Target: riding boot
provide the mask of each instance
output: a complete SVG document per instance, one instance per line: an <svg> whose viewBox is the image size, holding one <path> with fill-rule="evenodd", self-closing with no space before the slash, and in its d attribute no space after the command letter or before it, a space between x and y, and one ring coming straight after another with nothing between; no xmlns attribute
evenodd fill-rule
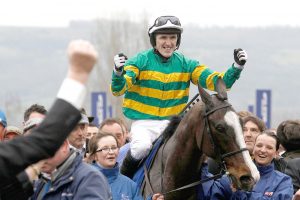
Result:
<svg viewBox="0 0 300 200"><path fill-rule="evenodd" d="M126 157L125 158L122 163L121 170L120 169L121 173L122 174L130 178L131 179L132 179L136 171L138 170L139 164L141 160L138 160L132 157L130 149L127 153Z"/></svg>

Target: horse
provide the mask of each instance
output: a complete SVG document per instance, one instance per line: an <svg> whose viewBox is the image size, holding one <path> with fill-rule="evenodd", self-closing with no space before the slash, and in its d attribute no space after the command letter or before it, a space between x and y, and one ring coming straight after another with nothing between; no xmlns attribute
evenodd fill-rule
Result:
<svg viewBox="0 0 300 200"><path fill-rule="evenodd" d="M164 193L166 200L180 200L187 199L192 200L196 199L196 188L192 187L185 189L169 193L171 191L189 184L200 179L200 172L202 164L204 160L204 155L211 157L218 161L223 162L234 186L234 187L250 191L259 177L259 173L252 160L244 142L241 121L230 104L228 103L225 83L222 79L218 79L216 85L216 94L211 95L204 90L201 86L198 86L199 93L202 101L197 102L178 122L170 122L169 126L166 130L177 127L173 134L165 137L167 138L159 148L150 167L146 172L148 176L144 180L141 190L144 197L154 193Z"/></svg>

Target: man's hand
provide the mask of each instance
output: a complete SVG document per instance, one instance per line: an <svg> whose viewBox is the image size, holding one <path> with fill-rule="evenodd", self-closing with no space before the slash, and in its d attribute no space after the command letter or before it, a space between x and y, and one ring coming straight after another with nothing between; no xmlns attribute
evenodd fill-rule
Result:
<svg viewBox="0 0 300 200"><path fill-rule="evenodd" d="M114 56L114 69L115 73L119 76L122 75L123 71L123 68L127 59L128 59L127 56L122 53L118 53L120 54Z"/></svg>
<svg viewBox="0 0 300 200"><path fill-rule="evenodd" d="M162 194L158 193L157 193L152 196L152 200L164 200L164 196Z"/></svg>
<svg viewBox="0 0 300 200"><path fill-rule="evenodd" d="M46 160L42 160L37 163L31 165L26 168L25 171L31 183L35 180L38 180L39 178L40 172L41 174L41 169L45 161Z"/></svg>
<svg viewBox="0 0 300 200"><path fill-rule="evenodd" d="M98 56L97 52L93 46L93 45L88 42L89 41L82 40L75 40L71 42L70 43L67 51L69 59L69 65L68 77L84 84L86 83L89 75L94 66L97 61Z"/></svg>
<svg viewBox="0 0 300 200"><path fill-rule="evenodd" d="M236 192L237 190L235 185L231 184L230 183L230 187L232 191L232 192Z"/></svg>
<svg viewBox="0 0 300 200"><path fill-rule="evenodd" d="M234 62L234 67L241 69L243 69L243 65L244 66L246 62L248 57L247 58L247 54L246 51L240 48L236 49L234 51L234 58L235 64Z"/></svg>
<svg viewBox="0 0 300 200"><path fill-rule="evenodd" d="M294 195L293 200L300 200L300 189L298 189L298 190Z"/></svg>

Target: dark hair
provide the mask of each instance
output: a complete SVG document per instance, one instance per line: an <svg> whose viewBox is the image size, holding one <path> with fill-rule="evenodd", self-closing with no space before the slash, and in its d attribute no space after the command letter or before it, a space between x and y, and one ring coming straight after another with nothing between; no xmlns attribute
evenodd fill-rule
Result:
<svg viewBox="0 0 300 200"><path fill-rule="evenodd" d="M116 140L117 146L119 147L118 141L116 137L112 134L111 133L107 133L100 131L99 130L98 134L94 135L89 141L88 148L90 155L90 157L94 157L92 156L95 155L98 148L98 144L99 140L105 137L111 136L112 137Z"/></svg>
<svg viewBox="0 0 300 200"><path fill-rule="evenodd" d="M280 145L280 141L278 137L274 132L275 131L270 130L267 130L263 131L260 135L259 133L258 137L261 135L266 135L275 139L276 143L276 151L279 149Z"/></svg>
<svg viewBox="0 0 300 200"><path fill-rule="evenodd" d="M125 134L123 128L122 123L119 119L115 118L108 118L106 119L100 123L99 127L100 131L103 127L103 126L108 125L112 125L116 123L120 125L122 132L123 136Z"/></svg>
<svg viewBox="0 0 300 200"><path fill-rule="evenodd" d="M35 112L45 115L47 114L47 111L44 106L38 104L34 104L32 105L27 109L25 110L24 115L24 122L25 122L30 118L28 117L32 114L31 113Z"/></svg>
<svg viewBox="0 0 300 200"><path fill-rule="evenodd" d="M281 122L278 127L277 130L277 134L280 141L282 145L286 150L288 152L298 150L300 149L300 120L286 120L282 122Z"/></svg>
<svg viewBox="0 0 300 200"><path fill-rule="evenodd" d="M250 121L257 125L260 132L264 132L262 131L266 130L266 126L264 122L259 118L253 115L248 115L250 116L247 116L243 118L242 117L243 126L249 121Z"/></svg>

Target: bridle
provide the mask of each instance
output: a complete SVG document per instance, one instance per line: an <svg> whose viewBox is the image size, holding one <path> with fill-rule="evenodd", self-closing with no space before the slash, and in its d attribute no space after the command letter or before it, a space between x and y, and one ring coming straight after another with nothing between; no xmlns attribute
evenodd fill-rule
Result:
<svg viewBox="0 0 300 200"><path fill-rule="evenodd" d="M174 189L170 191L162 193L164 195L179 191L181 190L190 188L206 182L212 180L214 180L220 178L225 174L229 175L226 165L225 158L241 153L244 151L248 151L248 149L246 148L242 148L238 150L229 152L227 153L221 154L220 147L214 142L216 141L210 127L210 125L208 117L216 111L222 109L228 108L233 106L227 102L225 105L218 106L213 108L214 109L207 109L207 106L205 106L206 110L203 116L205 120L207 134L209 135L210 141L213 147L214 153L215 151L218 158L221 162L221 169L220 173L208 178L197 181L181 187L179 188ZM185 109L191 108L187 105L181 114L182 116L186 113ZM194 100L198 101L197 98L197 94L192 100L189 104L193 103ZM203 142L203 138L202 137L202 142ZM231 180L230 176L227 177L229 177ZM204 133L202 136L203 137Z"/></svg>
<svg viewBox="0 0 300 200"><path fill-rule="evenodd" d="M218 158L221 162L221 173L225 174L225 173L229 174L226 165L225 158L230 157L239 153L241 153L244 151L248 151L248 149L246 148L242 148L238 150L222 154L221 153L219 145L216 145L215 141L217 141L212 133L210 126L210 123L208 119L208 116L218 110L230 107L232 107L232 105L228 103L224 104L226 105L222 105L206 111L203 117L205 118L206 128L207 134L209 135L210 141L213 147L214 153L215 151Z"/></svg>

